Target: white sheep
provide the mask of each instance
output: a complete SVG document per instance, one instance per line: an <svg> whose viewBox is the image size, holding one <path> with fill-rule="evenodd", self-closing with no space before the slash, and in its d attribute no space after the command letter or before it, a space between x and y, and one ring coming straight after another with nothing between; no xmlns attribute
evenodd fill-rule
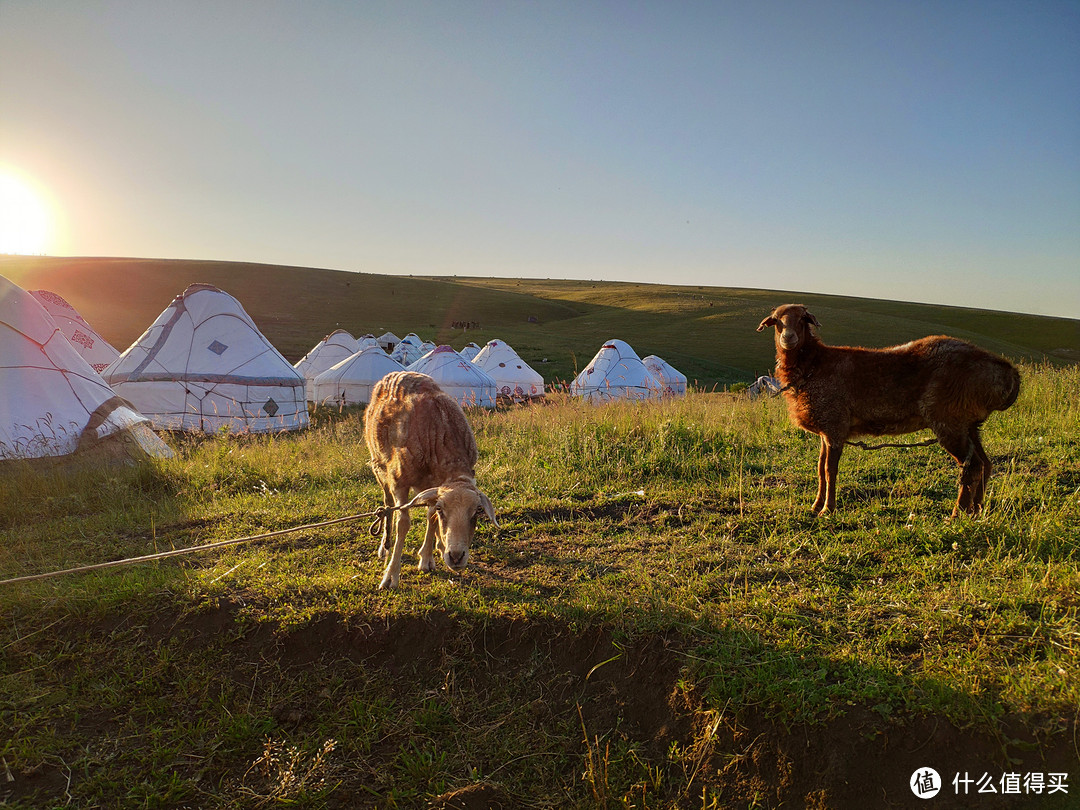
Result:
<svg viewBox="0 0 1080 810"><path fill-rule="evenodd" d="M399 507L393 520L386 520L377 554L381 558L390 555L379 589L395 588L398 584L404 541L411 523L407 506L427 506L428 517L425 539L419 550L419 570L430 572L434 570L433 550L438 547L447 566L457 572L466 567L478 517L483 512L499 527L490 499L476 487L474 469L478 455L474 434L460 406L427 375L404 371L390 373L376 384L364 416L366 441L371 457L371 466L384 492L384 505ZM396 527L396 538L391 548L390 537ZM409 502L412 489L419 493Z"/></svg>

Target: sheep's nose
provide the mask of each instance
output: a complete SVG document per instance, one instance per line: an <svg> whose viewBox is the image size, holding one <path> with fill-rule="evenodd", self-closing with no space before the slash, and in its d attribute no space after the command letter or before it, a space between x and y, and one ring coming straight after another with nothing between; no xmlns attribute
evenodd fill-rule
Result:
<svg viewBox="0 0 1080 810"><path fill-rule="evenodd" d="M447 560L450 566L455 569L462 568L467 555L467 551L447 551Z"/></svg>

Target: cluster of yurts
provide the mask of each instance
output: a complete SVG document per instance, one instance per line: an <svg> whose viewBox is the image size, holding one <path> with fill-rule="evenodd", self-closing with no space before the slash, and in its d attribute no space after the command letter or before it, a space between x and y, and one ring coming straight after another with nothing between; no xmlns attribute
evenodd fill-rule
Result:
<svg viewBox="0 0 1080 810"><path fill-rule="evenodd" d="M0 352L5 360L0 369L0 460L64 455L116 436L145 452L166 456L169 451L152 430L215 432L265 432L300 429L308 425L308 402L338 406L367 403L375 383L389 372L406 369L427 373L465 406L494 407L499 399L522 402L545 395L545 380L502 341L494 340L482 348L472 343L459 353L449 346L422 342L416 335L355 338L341 329L328 336L293 367L263 335L237 300L213 285L194 284L177 296L137 341L121 354L105 340L61 297L45 290L27 292L0 276ZM607 341L570 387L571 393L588 400L647 399L685 393L687 378L658 357L639 358L625 342Z"/></svg>

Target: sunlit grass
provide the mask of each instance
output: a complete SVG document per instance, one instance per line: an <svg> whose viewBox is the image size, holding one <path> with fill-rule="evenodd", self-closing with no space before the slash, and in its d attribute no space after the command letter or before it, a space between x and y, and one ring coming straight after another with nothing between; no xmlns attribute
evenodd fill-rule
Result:
<svg viewBox="0 0 1080 810"><path fill-rule="evenodd" d="M481 450L478 480L498 508L501 531L482 521L468 574L423 576L408 555L398 592L375 592L382 571L365 520L254 545L138 567L6 588L0 592L5 657L0 681L8 696L0 707L15 732L0 750L9 765L26 769L53 757L87 764L77 739L50 730L64 713L111 705L133 707L134 717L158 730L144 740L146 752L124 766L141 779L188 751L216 751L222 762L263 749L276 708L314 690L322 721L295 761L310 763L326 739L338 741L323 770L332 777L335 756L380 756L410 787L379 785L407 804L435 794L461 774L466 757L446 750L471 750L474 763L511 754L528 716L495 687L481 719L462 702L425 704L423 688L408 703L373 671L356 669L349 686L314 686L304 673L277 671L274 664L232 660L218 637L147 647L141 627L232 606L242 626L270 633L297 633L328 616L363 624L448 615L479 628L503 619L548 622L573 632L596 627L625 638L674 633L688 642L686 677L711 711L755 710L791 722L815 722L866 706L886 720L929 714L992 730L1003 717L1021 718L1043 734L1060 733L1080 700L1080 368L1027 367L1017 406L988 420L983 435L995 467L984 517L948 520L958 487L955 463L938 447L844 453L837 513L816 519L808 511L815 487L816 439L790 427L783 403L707 393L650 405L588 406L570 399L502 412L470 412ZM321 414L307 433L256 437L171 438L177 456L133 470L0 477L0 578L213 541L368 511L380 502L362 439L361 413ZM275 775L210 789L211 796L268 795ZM529 785L555 785L562 759L529 761ZM633 747L608 751L640 780L655 772ZM193 785L158 780L149 792L160 801L195 795ZM85 796L126 796L100 778L82 783ZM483 738L470 738L463 721L502 728Z"/></svg>

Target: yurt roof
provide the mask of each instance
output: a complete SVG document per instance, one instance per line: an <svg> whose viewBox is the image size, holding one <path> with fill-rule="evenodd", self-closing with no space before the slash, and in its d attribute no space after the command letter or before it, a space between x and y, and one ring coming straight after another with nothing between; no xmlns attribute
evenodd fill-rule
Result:
<svg viewBox="0 0 1080 810"><path fill-rule="evenodd" d="M403 370L403 366L388 355L376 345L366 347L318 375L313 382L312 400L318 403L335 402L342 404L356 404L370 401L371 388L388 373Z"/></svg>
<svg viewBox="0 0 1080 810"><path fill-rule="evenodd" d="M79 354L99 373L119 356L120 352L87 323L74 307L58 294L47 290L34 290L29 293L41 303L65 336Z"/></svg>
<svg viewBox="0 0 1080 810"><path fill-rule="evenodd" d="M489 408L495 407L497 394L495 381L483 371L464 358L448 345L441 345L426 354L418 361L410 366L409 370L430 375L448 393L464 405L476 405Z"/></svg>
<svg viewBox="0 0 1080 810"><path fill-rule="evenodd" d="M507 343L497 339L490 342L470 361L494 379L501 395L513 397L531 397L542 396L545 392L543 377L533 369Z"/></svg>
<svg viewBox="0 0 1080 810"><path fill-rule="evenodd" d="M313 398L312 382L320 374L360 350L359 342L347 331L339 329L327 336L314 347L299 361L294 366L295 370L305 379L308 400Z"/></svg>
<svg viewBox="0 0 1080 810"><path fill-rule="evenodd" d="M643 364L656 376L665 382L675 382L685 384L688 380L687 376L675 368L669 363L663 359L655 355L650 355L642 359Z"/></svg>
<svg viewBox="0 0 1080 810"><path fill-rule="evenodd" d="M61 456L91 450L107 439L123 440L141 455L171 455L171 451L148 427L147 420L120 399L74 348L39 301L6 278L0 277L0 460L25 459Z"/></svg>
<svg viewBox="0 0 1080 810"><path fill-rule="evenodd" d="M592 399L648 399L659 397L663 390L663 384L651 374L631 347L623 340L613 339L606 342L573 382L571 388L572 393Z"/></svg>

